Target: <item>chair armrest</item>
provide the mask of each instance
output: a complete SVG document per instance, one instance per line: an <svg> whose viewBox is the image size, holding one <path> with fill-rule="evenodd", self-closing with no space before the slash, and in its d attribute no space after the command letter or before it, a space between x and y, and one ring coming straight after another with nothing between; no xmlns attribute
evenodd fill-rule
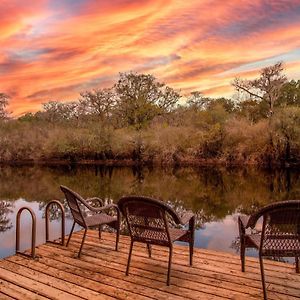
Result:
<svg viewBox="0 0 300 300"><path fill-rule="evenodd" d="M99 208L91 207L90 210L97 213L105 211L112 209L112 208L116 210L118 217L118 219L120 215L120 211L117 205L112 203L112 204L107 205Z"/></svg>
<svg viewBox="0 0 300 300"><path fill-rule="evenodd" d="M103 200L97 197L93 197L91 198L87 198L86 201L88 203L98 202L102 208L102 206L104 206Z"/></svg>
<svg viewBox="0 0 300 300"><path fill-rule="evenodd" d="M250 218L249 216L242 215L238 217L238 219L241 226L242 224L243 229L245 229L249 227L248 222Z"/></svg>
<svg viewBox="0 0 300 300"><path fill-rule="evenodd" d="M180 224L183 225L187 224L193 217L195 217L194 213L193 213L190 211L186 212L180 217Z"/></svg>
<svg viewBox="0 0 300 300"><path fill-rule="evenodd" d="M96 197L92 198L88 198L87 200L81 199L83 205L87 207L90 211L98 213L99 212L100 212L111 209L112 208L116 209L119 215L119 209L117 205L115 204L110 204L105 206L99 207L95 207L89 204L88 202L91 202L91 200L96 200L100 203L101 199Z"/></svg>
<svg viewBox="0 0 300 300"><path fill-rule="evenodd" d="M246 228L248 228L249 227L248 222L250 218L251 217L244 216L240 216L239 215L238 220L239 235L241 243L242 244L244 245L245 241L246 232Z"/></svg>

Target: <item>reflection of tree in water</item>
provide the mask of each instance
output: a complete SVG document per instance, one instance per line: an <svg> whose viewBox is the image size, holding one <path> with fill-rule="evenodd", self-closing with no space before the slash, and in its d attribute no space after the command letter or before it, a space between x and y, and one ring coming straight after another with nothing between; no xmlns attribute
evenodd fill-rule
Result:
<svg viewBox="0 0 300 300"><path fill-rule="evenodd" d="M106 177L108 176L110 180L111 179L113 175L113 170L115 169L111 166L95 166L95 176L99 176L97 175L99 174L101 178Z"/></svg>
<svg viewBox="0 0 300 300"><path fill-rule="evenodd" d="M136 184L134 183L142 184L144 180L145 177L143 171L143 167L139 165L135 166L132 167L132 172L135 179L134 182L133 186Z"/></svg>
<svg viewBox="0 0 300 300"><path fill-rule="evenodd" d="M131 170L132 170L133 179L131 182L130 187L131 193L137 195L141 195L141 192L145 177L144 172L143 166L139 165L135 166L132 166Z"/></svg>
<svg viewBox="0 0 300 300"><path fill-rule="evenodd" d="M235 250L236 253L239 253L240 251L240 239L238 235L232 242L230 246L230 248Z"/></svg>
<svg viewBox="0 0 300 300"><path fill-rule="evenodd" d="M2 200L1 202L0 200L0 232L4 232L12 228L12 224L10 219L6 216L10 213L12 213L13 205L11 202L6 201Z"/></svg>
<svg viewBox="0 0 300 300"><path fill-rule="evenodd" d="M57 220L61 220L62 218L62 213L58 205L54 204L50 206L48 210L49 210L49 220L52 221ZM70 213L68 205L66 200L62 201L60 201L62 204L64 208L65 212L65 218L68 219L72 218L71 214ZM43 218L45 218L46 210L46 205L51 201L46 201L48 202L40 202L39 205L39 210L43 212L42 217Z"/></svg>
<svg viewBox="0 0 300 300"><path fill-rule="evenodd" d="M148 196L167 201L181 210L191 210L198 215L199 224L212 221L223 220L227 215L237 212L249 214L261 207L272 202L287 199L296 199L300 197L299 170L282 170L264 171L251 168L243 168L229 169L213 167L199 168L152 168L147 167L121 168L98 166L74 166L47 167L43 166L27 167L9 167L1 168L0 175L1 186L0 199L16 200L20 198L41 203L39 208L44 209L46 202L52 199L58 199L62 200L64 196L58 187L64 184L80 194L85 198L96 196L104 200L117 202L120 197L131 194ZM53 218L57 217L53 207Z"/></svg>
<svg viewBox="0 0 300 300"><path fill-rule="evenodd" d="M194 210L196 224L195 225L196 229L198 229L203 228L205 223L214 221L215 217L212 215L208 215L202 208L201 210L195 211ZM172 201L167 201L167 204L173 208L179 216L182 216L187 210L185 206L184 201L176 199Z"/></svg>

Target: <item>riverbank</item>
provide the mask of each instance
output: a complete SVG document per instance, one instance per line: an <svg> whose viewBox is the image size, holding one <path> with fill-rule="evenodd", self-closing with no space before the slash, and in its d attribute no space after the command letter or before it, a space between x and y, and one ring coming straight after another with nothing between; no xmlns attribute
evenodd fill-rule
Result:
<svg viewBox="0 0 300 300"><path fill-rule="evenodd" d="M129 126L125 127L117 127L97 119L90 119L68 120L55 123L39 119L19 120L11 120L0 123L0 163L11 164L93 164L117 166L146 165L195 166L193 165L206 166L221 165L230 166L240 166L253 165L261 167L273 167L300 166L300 129L298 119L292 124L283 122L293 117L292 113L298 113L300 119L300 109L294 110L283 120L279 113L272 120L262 119L254 123L244 118L226 112L221 106L218 111L193 111L175 112L162 119L155 119L146 127L139 130Z"/></svg>
<svg viewBox="0 0 300 300"><path fill-rule="evenodd" d="M227 161L220 159L212 159L208 160L198 159L178 161L167 161L167 162L148 160L134 160L126 159L120 160L112 159L104 160L82 159L77 160L75 159L61 159L39 160L28 160L18 160L0 161L0 166L32 166L36 165L53 166L85 165L93 166L122 167L141 167L145 166L160 167L235 167L253 167L265 169L274 168L295 168L300 166L300 162L295 162L291 163L285 162L281 162L269 164L265 163L238 161Z"/></svg>

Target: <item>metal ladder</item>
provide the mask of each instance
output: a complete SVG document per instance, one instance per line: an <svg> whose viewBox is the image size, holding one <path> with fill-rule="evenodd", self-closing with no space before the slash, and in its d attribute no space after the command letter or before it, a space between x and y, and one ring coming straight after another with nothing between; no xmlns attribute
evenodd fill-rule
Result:
<svg viewBox="0 0 300 300"><path fill-rule="evenodd" d="M29 207L22 207L17 211L16 222L16 253L24 256L33 258L33 260L36 256L35 254L36 240L36 216L33 210ZM46 239L46 243L52 243L57 244L64 245L65 239L65 211L63 205L57 200L53 200L48 203L47 204L45 210L45 223ZM26 253L20 251L20 225L21 215L23 211L25 211L26 210L30 213L32 221L31 232L31 250L30 254ZM50 209L52 205L56 205L60 210L62 214L61 229L61 241L59 242L49 240L49 221Z"/></svg>

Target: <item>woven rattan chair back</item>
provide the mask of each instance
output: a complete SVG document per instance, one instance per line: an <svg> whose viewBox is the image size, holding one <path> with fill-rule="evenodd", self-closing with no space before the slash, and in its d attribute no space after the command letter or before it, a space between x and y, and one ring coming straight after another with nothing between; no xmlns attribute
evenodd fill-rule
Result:
<svg viewBox="0 0 300 300"><path fill-rule="evenodd" d="M66 199L71 211L73 217L75 222L82 226L82 227L86 227L86 226L83 213L80 207L80 203L82 203L81 196L76 193L73 191L65 187L61 186L61 189L65 195Z"/></svg>
<svg viewBox="0 0 300 300"><path fill-rule="evenodd" d="M283 208L276 208L272 209L264 215L263 225L261 239L261 245L260 250L262 255L267 256L292 256L290 257L300 256L300 207L295 207L295 205L288 204Z"/></svg>
<svg viewBox="0 0 300 300"><path fill-rule="evenodd" d="M123 207L128 224L130 233L133 239L137 241L146 242L153 244L157 244L168 245L171 243L169 235L168 226L166 215L164 208L156 202L152 203L150 201L144 202L132 200L127 202Z"/></svg>

